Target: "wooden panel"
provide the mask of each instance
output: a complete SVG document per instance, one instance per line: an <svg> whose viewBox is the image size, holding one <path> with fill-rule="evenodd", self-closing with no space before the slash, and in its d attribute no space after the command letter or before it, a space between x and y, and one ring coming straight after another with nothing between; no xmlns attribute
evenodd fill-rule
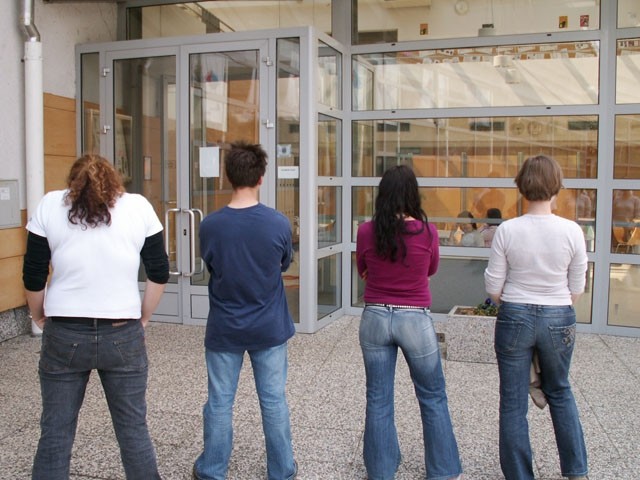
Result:
<svg viewBox="0 0 640 480"><path fill-rule="evenodd" d="M65 110L75 112L76 107L74 98L63 97L61 96L45 93L43 99L45 108L50 108L60 110Z"/></svg>
<svg viewBox="0 0 640 480"><path fill-rule="evenodd" d="M44 111L44 146L45 154L52 155L69 156L76 157L75 139L76 137L75 111L64 110L45 106Z"/></svg>
<svg viewBox="0 0 640 480"><path fill-rule="evenodd" d="M26 299L22 279L22 274L23 256L17 256L9 258L0 259L0 283L3 287L0 290L0 311L4 311L22 306L26 304Z"/></svg>
<svg viewBox="0 0 640 480"><path fill-rule="evenodd" d="M26 210L21 211L22 221L22 226L13 228L4 229L0 229L0 259L2 259L25 255L27 231L24 227L25 224Z"/></svg>
<svg viewBox="0 0 640 480"><path fill-rule="evenodd" d="M45 191L47 192L55 190L65 189L67 185L66 180L70 169L76 158L72 156L63 156L45 155L44 163L45 181Z"/></svg>

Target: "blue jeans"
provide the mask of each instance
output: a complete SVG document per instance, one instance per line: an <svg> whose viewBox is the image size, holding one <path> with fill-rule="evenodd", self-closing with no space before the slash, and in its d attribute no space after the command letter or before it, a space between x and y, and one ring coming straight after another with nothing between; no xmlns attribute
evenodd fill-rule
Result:
<svg viewBox="0 0 640 480"><path fill-rule="evenodd" d="M462 471L457 444L451 423L437 338L428 309L406 310L368 305L364 310L361 321L359 335L366 373L366 395L367 399L363 454L369 480L384 480L393 478L401 460L401 456L394 419L394 386L397 354L400 347L408 364L421 412L425 452L427 479L442 480L458 476Z"/></svg>
<svg viewBox="0 0 640 480"><path fill-rule="evenodd" d="M129 321L117 327L94 319L93 323L73 324L54 322L48 319L43 330L41 355L39 365L42 401L41 434L31 476L35 480L67 480L69 476L71 453L76 431L79 411L83 402L87 383L93 369L97 369L105 394L119 446L126 478L142 480L159 479L155 451L148 432L146 417L147 358L143 328L139 321Z"/></svg>
<svg viewBox="0 0 640 480"><path fill-rule="evenodd" d="M244 352L222 352L207 349L205 354L208 372L208 400L203 409L204 426L204 450L195 461L195 473L200 480L224 480L226 476L233 443L233 428L232 424L233 406L240 372L244 356ZM262 423L266 447L268 480L280 480L293 479L297 473L293 455L289 411L285 393L287 374L287 343L278 346L260 350L248 351L251 362L261 410Z"/></svg>
<svg viewBox="0 0 640 480"><path fill-rule="evenodd" d="M541 387L547 398L560 460L562 476L582 476L588 473L587 456L581 423L569 380L569 371L575 340L576 318L573 306L548 306L508 303L504 303L500 306L495 329L495 349L497 357L500 379L500 433L499 446L501 467L506 480L534 480L527 417L529 394L530 368L534 349L538 352L541 374Z"/></svg>

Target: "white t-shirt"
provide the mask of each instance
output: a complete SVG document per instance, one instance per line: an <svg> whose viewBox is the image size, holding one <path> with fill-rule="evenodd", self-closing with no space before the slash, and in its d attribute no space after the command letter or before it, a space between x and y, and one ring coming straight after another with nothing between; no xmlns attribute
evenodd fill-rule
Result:
<svg viewBox="0 0 640 480"><path fill-rule="evenodd" d="M489 263L484 273L486 292L496 295L502 293L501 300L507 302L541 305L571 305L571 294L581 294L585 288L587 261L586 247L583 232L577 223L555 215L526 215L503 222L497 229L492 242Z"/></svg>
<svg viewBox="0 0 640 480"><path fill-rule="evenodd" d="M46 317L57 316L118 319L119 318L139 318L141 314L141 302L138 286L138 271L140 263L140 253L146 238L161 231L163 227L149 202L142 195L124 193L111 210L111 226L101 225L95 228L71 224L68 220L69 205L64 204L65 190L50 192L44 196L26 227L32 233L47 238L51 253L52 275L46 292L44 308Z"/></svg>

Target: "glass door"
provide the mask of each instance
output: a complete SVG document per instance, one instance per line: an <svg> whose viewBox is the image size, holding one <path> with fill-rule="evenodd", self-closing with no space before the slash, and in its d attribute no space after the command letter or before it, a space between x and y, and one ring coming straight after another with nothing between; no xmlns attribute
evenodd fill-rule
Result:
<svg viewBox="0 0 640 480"><path fill-rule="evenodd" d="M112 140L105 142L106 157L113 159L115 167L121 172L127 192L141 194L149 200L164 226L166 246L172 274L164 296L154 316L154 320L180 323L181 310L179 300L180 277L179 252L181 238L176 234L180 225L175 222L182 221L178 204L177 117L176 75L177 71L177 49L147 49L107 54L106 68L103 72L107 80L106 90L109 101L105 102L105 124L98 133L108 134ZM142 265L139 274L140 288L144 288L145 275Z"/></svg>
<svg viewBox="0 0 640 480"><path fill-rule="evenodd" d="M185 323L205 324L209 310L207 286L209 275L200 256L199 245L199 224L204 216L223 207L230 201L232 189L224 170L224 157L226 149L231 143L240 140L262 144L266 151L270 152L269 130L274 127L266 104L260 98L266 98L268 83L266 67L269 63L267 53L268 41L261 40L186 47L182 65L187 64L189 76L187 92L188 112L188 141L185 166L189 168L185 176L183 203L188 206L189 223L192 227L189 235L193 240L189 245L182 245L183 256L189 256L189 272L182 273L189 283L183 290L183 302L187 307ZM272 206L271 182L266 180L260 192L262 202ZM266 176L271 177L270 169Z"/></svg>

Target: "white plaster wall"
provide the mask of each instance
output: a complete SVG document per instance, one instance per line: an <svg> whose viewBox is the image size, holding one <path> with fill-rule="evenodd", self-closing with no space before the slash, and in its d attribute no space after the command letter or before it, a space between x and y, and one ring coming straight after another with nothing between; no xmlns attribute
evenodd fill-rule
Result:
<svg viewBox="0 0 640 480"><path fill-rule="evenodd" d="M75 45L85 43L112 41L116 39L117 23L117 7L115 3L77 3L45 4L42 0L36 0L34 6L34 23L40 33L43 46L43 92L72 98L76 97L75 59ZM3 11L0 17L0 64L2 68L0 75L0 179L18 179L20 187L20 209L26 208L24 125L24 67L22 61L25 37L20 22L21 0L2 0Z"/></svg>
<svg viewBox="0 0 640 480"><path fill-rule="evenodd" d="M23 65L21 61L24 49L24 36L19 28L18 7L18 1L3 2L3 11L0 18L0 64L3 68L0 72L0 179L20 179L21 208L25 208L24 164L25 160L24 137L24 116L23 99L24 95L23 80Z"/></svg>

